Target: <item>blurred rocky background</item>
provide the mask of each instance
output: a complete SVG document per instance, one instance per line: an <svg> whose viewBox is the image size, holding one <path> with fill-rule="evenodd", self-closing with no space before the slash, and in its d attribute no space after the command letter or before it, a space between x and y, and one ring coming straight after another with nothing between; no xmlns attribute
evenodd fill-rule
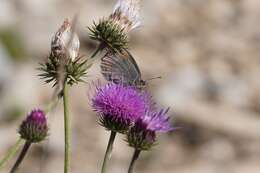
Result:
<svg viewBox="0 0 260 173"><path fill-rule="evenodd" d="M162 76L162 79L150 81L149 88L160 105L164 107L171 107L172 122L181 128L175 132L160 136L159 145L149 152L144 152L141 156L136 169L136 173L260 173L260 38L260 0L142 0L142 12L143 26L131 33L131 41L130 48L138 63L145 79ZM81 53L88 57L95 48L95 43L88 38L87 26L91 25L93 21L109 14L117 0L0 0L0 154L1 158L15 142L18 136L17 127L23 118L31 109L39 106L44 107L51 97L53 90L50 85L45 85L37 76L38 63L44 61L50 50L50 39L66 17L71 18L75 13L79 14L77 31L81 41ZM90 108L88 99L89 85L91 81L102 78L99 72L98 62L89 72L87 80L89 84L83 84L73 87L70 93L73 135L72 158L72 173L99 173L108 138L108 133L98 125L96 116ZM23 173L55 173L63 171L63 122L62 103L49 115L50 135L47 141L32 148L19 171ZM132 153L132 149L127 147L123 140L124 136L119 136L116 141L114 153L108 172L119 173L126 172ZM14 161L13 158L1 172L7 173Z"/></svg>

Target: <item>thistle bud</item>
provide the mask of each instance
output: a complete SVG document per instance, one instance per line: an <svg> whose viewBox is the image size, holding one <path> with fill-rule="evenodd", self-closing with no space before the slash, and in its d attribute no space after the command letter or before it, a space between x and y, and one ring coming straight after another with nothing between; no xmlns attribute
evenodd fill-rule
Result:
<svg viewBox="0 0 260 173"><path fill-rule="evenodd" d="M67 55L73 62L77 56L78 58L80 44L79 39L76 33L73 32L72 26L68 19L65 19L65 20L62 25L59 29L55 34L52 39L51 46L51 50L52 54L56 57Z"/></svg>
<svg viewBox="0 0 260 173"><path fill-rule="evenodd" d="M32 111L31 112L22 123L20 126L19 131L20 137L31 143L36 143L40 142L45 139L48 133L47 118L46 120L45 114L42 110L38 109Z"/></svg>

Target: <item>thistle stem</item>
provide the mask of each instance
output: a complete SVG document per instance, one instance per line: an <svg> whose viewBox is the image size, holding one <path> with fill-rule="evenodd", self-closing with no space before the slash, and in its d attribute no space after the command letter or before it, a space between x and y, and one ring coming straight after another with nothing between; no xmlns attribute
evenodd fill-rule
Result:
<svg viewBox="0 0 260 173"><path fill-rule="evenodd" d="M98 53L99 51L103 49L103 44L101 43L96 49L92 55L91 55L90 59L94 58Z"/></svg>
<svg viewBox="0 0 260 173"><path fill-rule="evenodd" d="M31 144L30 142L26 141L22 150L19 156L11 170L10 173L15 173L17 170L19 166L23 160Z"/></svg>
<svg viewBox="0 0 260 173"><path fill-rule="evenodd" d="M139 150L135 149L131 162L129 166L128 173L133 173L133 172L135 165L136 161L138 158L140 154L141 150Z"/></svg>
<svg viewBox="0 0 260 173"><path fill-rule="evenodd" d="M64 173L68 173L69 172L70 162L70 127L69 120L70 122L69 116L68 99L68 86L67 82L65 82L63 92L63 96L64 114L64 131L65 135L64 140L65 144L64 159Z"/></svg>
<svg viewBox="0 0 260 173"><path fill-rule="evenodd" d="M21 138L20 137L17 141L8 152L5 156L0 162L0 170L4 167L7 162L16 154L20 147L22 143L23 139Z"/></svg>
<svg viewBox="0 0 260 173"><path fill-rule="evenodd" d="M109 140L106 151L103 162L102 167L101 173L106 173L106 169L108 160L111 158L111 154L112 154L114 139L115 141L116 132L112 131L111 132Z"/></svg>
<svg viewBox="0 0 260 173"><path fill-rule="evenodd" d="M53 110L51 109L54 109L57 105L59 101L59 97L54 97L46 107L44 111L45 111L46 115L51 111Z"/></svg>

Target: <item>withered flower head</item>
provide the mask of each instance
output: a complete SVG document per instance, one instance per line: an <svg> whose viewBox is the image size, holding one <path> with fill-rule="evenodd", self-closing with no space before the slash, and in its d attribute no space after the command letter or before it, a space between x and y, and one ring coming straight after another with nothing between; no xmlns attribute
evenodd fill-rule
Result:
<svg viewBox="0 0 260 173"><path fill-rule="evenodd" d="M62 25L52 38L51 45L51 52L46 62L44 63L40 63L40 67L37 69L41 71L40 77L45 80L46 83L50 83L53 82L53 86L57 86L57 84L63 84L66 80L69 85L77 84L79 82L84 82L83 77L85 77L89 68L93 65L86 59L82 56L79 56L79 48L80 44L79 39L76 33L75 34L76 17L70 22L66 18Z"/></svg>
<svg viewBox="0 0 260 173"><path fill-rule="evenodd" d="M78 58L80 44L79 39L76 33L73 31L72 26L68 19L65 19L65 20L62 25L59 29L55 34L52 39L51 46L51 51L53 55L57 57L62 56L67 54L72 61L74 61L77 56Z"/></svg>
<svg viewBox="0 0 260 173"><path fill-rule="evenodd" d="M141 24L139 12L140 8L140 0L119 0L115 6L114 11L110 16L109 18L120 25L125 31L126 32L127 32L137 27Z"/></svg>
<svg viewBox="0 0 260 173"><path fill-rule="evenodd" d="M110 50L117 51L121 52L123 49L127 49L128 45L128 37L127 35L129 31L139 26L141 22L140 23L139 10L139 0L118 0L117 4L115 6L113 13L108 17L102 19L97 23L94 22L94 25L88 29L91 31L90 38L99 42L100 42L101 48L109 48Z"/></svg>

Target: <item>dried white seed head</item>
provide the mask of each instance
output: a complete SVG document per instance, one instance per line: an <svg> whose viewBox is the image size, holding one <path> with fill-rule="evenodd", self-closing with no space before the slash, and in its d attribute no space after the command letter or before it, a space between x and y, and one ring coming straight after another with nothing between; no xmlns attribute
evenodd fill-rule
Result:
<svg viewBox="0 0 260 173"><path fill-rule="evenodd" d="M65 20L62 25L59 29L55 34L52 39L51 46L51 52L55 55L53 56L67 55L73 62L79 53L79 49L80 45L79 39L76 33L74 32L73 31L71 24L68 19L65 19Z"/></svg>
<svg viewBox="0 0 260 173"><path fill-rule="evenodd" d="M141 25L139 10L140 12L140 0L118 0L118 1L115 6L114 9L113 13L110 15L110 19L111 19L117 23L127 32Z"/></svg>

